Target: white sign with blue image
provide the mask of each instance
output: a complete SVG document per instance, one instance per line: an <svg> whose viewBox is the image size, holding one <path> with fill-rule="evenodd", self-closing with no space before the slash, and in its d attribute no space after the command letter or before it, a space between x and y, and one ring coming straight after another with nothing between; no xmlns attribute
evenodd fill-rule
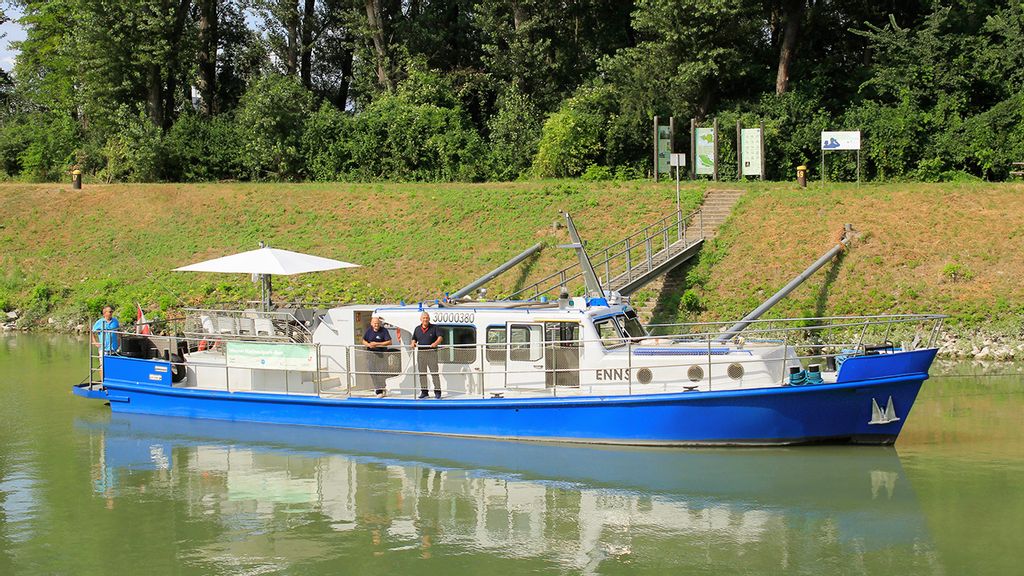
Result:
<svg viewBox="0 0 1024 576"><path fill-rule="evenodd" d="M861 135L860 131L823 131L821 134L821 148L824 151L837 150L860 150L861 146Z"/></svg>

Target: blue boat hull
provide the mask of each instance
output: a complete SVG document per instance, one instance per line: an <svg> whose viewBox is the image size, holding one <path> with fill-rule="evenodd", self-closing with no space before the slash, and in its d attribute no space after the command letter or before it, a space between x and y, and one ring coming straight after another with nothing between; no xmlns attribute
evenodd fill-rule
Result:
<svg viewBox="0 0 1024 576"><path fill-rule="evenodd" d="M672 394L515 399L425 400L359 398L333 399L310 396L172 388L163 368L149 372L162 362L108 357L104 386L113 411L183 417L503 439L638 445L783 445L817 443L892 444L898 437L936 353L933 349L879 356L850 358L842 368L837 384ZM878 408L891 407L896 418L877 419Z"/></svg>

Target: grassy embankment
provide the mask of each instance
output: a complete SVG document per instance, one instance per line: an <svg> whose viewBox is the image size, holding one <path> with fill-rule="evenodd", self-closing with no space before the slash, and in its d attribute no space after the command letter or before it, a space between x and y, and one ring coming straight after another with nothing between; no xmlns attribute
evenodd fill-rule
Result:
<svg viewBox="0 0 1024 576"><path fill-rule="evenodd" d="M782 317L859 314L929 312L950 314L950 325L963 335L979 329L990 335L1022 336L1024 324L1024 184L951 184L827 185L816 183L804 191L785 184L754 188L743 198L717 239L704 250L699 263L684 271L683 287L695 294L677 307L667 306L670 315L682 307L684 317L714 319L733 318L745 314L817 258L838 237L844 223L851 223L860 234L850 250L828 265L774 308L771 315ZM692 313L685 310L687 302L698 305Z"/></svg>
<svg viewBox="0 0 1024 576"><path fill-rule="evenodd" d="M365 268L275 279L275 291L283 299L347 302L434 298L469 281L535 242L566 243L566 231L553 229L560 208L572 211L582 235L595 247L616 240L675 208L672 183L542 181L502 184L281 184L127 185L89 186L80 193L58 185L0 184L0 307L22 309L22 324L59 317L58 327L94 313L107 300L131 309L138 300L148 310L168 310L180 305L244 300L255 297L258 288L242 276L170 273L172 267L253 247L262 239L276 246L357 262ZM862 233L851 251L807 282L772 312L786 316L928 311L951 313L960 329L1019 335L1024 314L1024 186L1009 184L815 184L803 191L788 183L751 184L733 216L695 265L676 271L678 288L668 295L643 290L636 299L658 298L660 318L733 318L748 311L826 250L844 222L851 222ZM569 251L548 248L537 258L491 285L492 295L553 270L573 257ZM685 202L692 207L709 184L686 186Z"/></svg>
<svg viewBox="0 0 1024 576"><path fill-rule="evenodd" d="M573 214L582 235L594 245L604 245L674 210L674 188L649 182L597 183L566 181L537 181L499 184L315 184L89 185L81 192L57 185L0 184L0 307L22 310L22 326L59 317L59 328L96 313L108 301L120 306L122 318L132 315L136 300L148 311L171 309L183 305L257 299L259 289L244 276L171 272L177 266L257 247L261 239L274 246L360 263L364 268L273 279L276 296L284 300L334 302L434 299L456 289L538 241L549 245L540 256L498 279L490 288L493 295L522 282L523 271L537 278L571 261L573 253L552 246L567 241L566 230L553 228L561 208ZM684 195L689 209L699 204L701 192L693 189Z"/></svg>

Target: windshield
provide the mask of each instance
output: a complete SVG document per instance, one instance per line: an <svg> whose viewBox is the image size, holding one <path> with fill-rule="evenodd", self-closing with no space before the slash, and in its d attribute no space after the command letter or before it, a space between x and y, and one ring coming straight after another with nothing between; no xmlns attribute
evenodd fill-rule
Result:
<svg viewBox="0 0 1024 576"><path fill-rule="evenodd" d="M630 338L646 338L648 335L645 329L640 322L635 311L630 309L626 311L624 318L621 318L624 330Z"/></svg>
<svg viewBox="0 0 1024 576"><path fill-rule="evenodd" d="M595 327L605 348L613 348L621 346L625 344L613 318L607 318L595 323Z"/></svg>

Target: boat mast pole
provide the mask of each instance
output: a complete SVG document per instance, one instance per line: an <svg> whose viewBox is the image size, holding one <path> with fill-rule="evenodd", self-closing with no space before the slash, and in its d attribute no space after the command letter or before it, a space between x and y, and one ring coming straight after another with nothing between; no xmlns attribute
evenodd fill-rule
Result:
<svg viewBox="0 0 1024 576"><path fill-rule="evenodd" d="M851 224L845 224L843 235L837 244L824 254L809 267L789 282L785 286L738 322L715 339L716 342L723 343L732 339L776 304L842 251L847 249L852 238L852 228Z"/></svg>
<svg viewBox="0 0 1024 576"><path fill-rule="evenodd" d="M584 279L588 296L594 298L604 298L605 295L582 241L574 225L571 215L567 212L563 212L565 217L572 244L563 247L575 248Z"/></svg>

